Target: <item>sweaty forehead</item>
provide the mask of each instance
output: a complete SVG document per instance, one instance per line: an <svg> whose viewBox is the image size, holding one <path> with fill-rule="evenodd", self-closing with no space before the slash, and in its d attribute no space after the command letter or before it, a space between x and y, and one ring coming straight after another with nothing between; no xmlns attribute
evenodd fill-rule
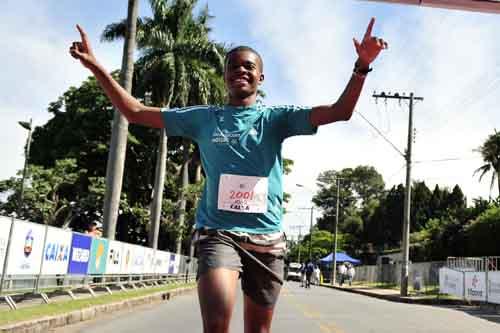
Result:
<svg viewBox="0 0 500 333"><path fill-rule="evenodd" d="M250 62L255 64L258 65L260 70L262 71L263 67L262 61L261 61L260 57L253 52L248 50L243 50L239 51L235 51L230 53L227 58L226 65L241 63L241 64Z"/></svg>

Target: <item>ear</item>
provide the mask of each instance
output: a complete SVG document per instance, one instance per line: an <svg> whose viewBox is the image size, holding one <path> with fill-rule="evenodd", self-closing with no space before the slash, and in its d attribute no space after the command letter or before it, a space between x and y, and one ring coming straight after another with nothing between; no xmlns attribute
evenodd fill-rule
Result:
<svg viewBox="0 0 500 333"><path fill-rule="evenodd" d="M260 74L259 80L258 84L261 85L263 83L264 79L264 74Z"/></svg>

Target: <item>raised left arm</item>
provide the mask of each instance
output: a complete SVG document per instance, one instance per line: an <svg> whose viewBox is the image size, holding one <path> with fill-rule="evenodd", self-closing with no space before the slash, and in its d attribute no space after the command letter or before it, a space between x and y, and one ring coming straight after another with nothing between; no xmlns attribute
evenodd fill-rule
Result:
<svg viewBox="0 0 500 333"><path fill-rule="evenodd" d="M311 120L312 125L317 126L331 123L336 121L349 120L353 112L360 95L366 76L370 70L369 66L377 57L382 49L388 49L388 44L383 39L371 36L371 34L375 19L371 19L361 43L353 38L354 45L358 56L352 75L344 91L335 104L312 107Z"/></svg>

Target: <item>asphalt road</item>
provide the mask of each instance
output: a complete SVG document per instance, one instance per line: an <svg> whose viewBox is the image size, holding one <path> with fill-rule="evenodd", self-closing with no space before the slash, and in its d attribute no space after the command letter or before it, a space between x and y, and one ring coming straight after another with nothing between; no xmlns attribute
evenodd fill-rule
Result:
<svg viewBox="0 0 500 333"><path fill-rule="evenodd" d="M431 333L476 333L500 333L500 315L492 313L482 312L473 307L451 308L397 303L322 287L301 288L294 281L286 284L280 298L273 323L273 333L297 332L304 333L314 332L327 333ZM159 304L146 306L102 317L96 320L65 327L52 331L59 333L65 332L74 333L109 333L113 332L130 333L157 333L171 332L194 333L202 332L196 292L176 297L170 301ZM231 325L231 332L243 332L242 317L242 303L240 294Z"/></svg>

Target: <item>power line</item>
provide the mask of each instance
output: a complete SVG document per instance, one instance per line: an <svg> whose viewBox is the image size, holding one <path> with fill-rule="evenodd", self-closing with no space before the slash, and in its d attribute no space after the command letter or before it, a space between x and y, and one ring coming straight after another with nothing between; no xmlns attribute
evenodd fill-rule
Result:
<svg viewBox="0 0 500 333"><path fill-rule="evenodd" d="M480 159L479 155L478 157L460 158L447 158L431 160L428 160L414 161L414 163L428 163L439 162L458 161L471 160Z"/></svg>
<svg viewBox="0 0 500 333"><path fill-rule="evenodd" d="M388 143L402 156L405 157L405 154L400 151L395 144L394 144L387 138L384 135L377 127L370 122L367 118L363 116L361 112L357 110L355 110L355 114L359 114L362 118Z"/></svg>

